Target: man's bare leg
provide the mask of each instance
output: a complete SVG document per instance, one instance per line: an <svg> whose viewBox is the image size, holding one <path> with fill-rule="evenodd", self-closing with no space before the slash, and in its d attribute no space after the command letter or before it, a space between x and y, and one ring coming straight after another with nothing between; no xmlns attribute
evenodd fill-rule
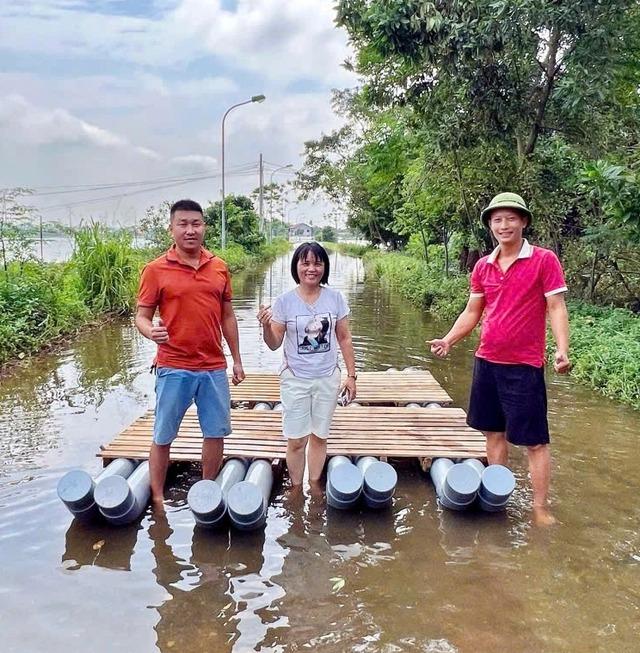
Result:
<svg viewBox="0 0 640 653"><path fill-rule="evenodd" d="M317 482L321 477L323 472L326 459L327 445L327 440L319 437L312 433L309 437L310 438L308 455L309 473L309 479L310 483Z"/></svg>
<svg viewBox="0 0 640 653"><path fill-rule="evenodd" d="M222 464L224 447L224 438L203 438L202 453L202 478L208 480L214 480L218 473Z"/></svg>
<svg viewBox="0 0 640 653"><path fill-rule="evenodd" d="M483 432L486 439L487 458L489 464L498 464L507 466L508 462L508 445L505 432Z"/></svg>
<svg viewBox="0 0 640 653"><path fill-rule="evenodd" d="M287 443L286 461L289 475L292 485L302 485L305 466L305 449L310 436L305 436L301 438L288 438Z"/></svg>
<svg viewBox="0 0 640 653"><path fill-rule="evenodd" d="M158 507L163 505L164 495L164 486L166 479L170 456L170 444L164 445L160 445L152 443L149 456L149 462L150 484L152 500L153 504Z"/></svg>
<svg viewBox="0 0 640 653"><path fill-rule="evenodd" d="M551 470L551 463L550 446L547 444L534 446L527 447L529 465L529 469L533 492L533 513L534 521L539 525L551 525L557 522L551 513L548 506Z"/></svg>

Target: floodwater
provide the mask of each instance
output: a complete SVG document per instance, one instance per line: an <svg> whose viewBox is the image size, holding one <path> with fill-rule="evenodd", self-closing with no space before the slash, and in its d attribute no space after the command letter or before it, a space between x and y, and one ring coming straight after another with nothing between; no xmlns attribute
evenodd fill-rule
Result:
<svg viewBox="0 0 640 653"><path fill-rule="evenodd" d="M98 472L97 449L152 405L151 347L128 322L86 332L61 353L34 358L0 380L0 625L3 653L90 651L94 652L350 652L630 652L640 650L640 519L637 454L640 414L599 396L567 379L548 375L554 455L553 508L562 525L546 530L531 525L525 457L516 450L511 461L519 484L506 514L455 514L439 510L430 481L411 464L403 465L393 508L387 512L330 513L318 496L290 497L277 486L263 533L211 532L196 530L185 500L188 489L197 478L197 470L181 467L172 478L164 519L146 513L139 522L127 528L86 527L76 523L56 497L56 483L64 473L75 466ZM428 367L460 406L465 407L474 342L461 343L447 362L426 356L424 340L444 330L375 282L364 283L361 262L332 254L333 284L344 291L353 309L353 331L359 369L374 370L412 365ZM266 269L234 280L245 368L275 370L280 357L261 344L255 317L257 305L291 286L286 257Z"/></svg>

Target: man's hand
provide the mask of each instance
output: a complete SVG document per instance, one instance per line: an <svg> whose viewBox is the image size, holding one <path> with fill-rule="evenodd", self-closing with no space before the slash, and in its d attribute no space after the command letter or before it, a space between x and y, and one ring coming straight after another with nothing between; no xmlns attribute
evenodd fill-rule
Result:
<svg viewBox="0 0 640 653"><path fill-rule="evenodd" d="M441 358L445 358L448 354L450 350L450 344L446 340L442 339L432 339L425 342L430 346L431 353Z"/></svg>
<svg viewBox="0 0 640 653"><path fill-rule="evenodd" d="M566 352L556 351L554 361L554 369L556 373L561 374L565 374L569 372L571 368L571 364L569 360L568 356Z"/></svg>
<svg viewBox="0 0 640 653"><path fill-rule="evenodd" d="M263 327L269 327L271 322L272 315L272 311L270 305L266 306L261 304L259 307L259 310L257 314L257 318L260 323Z"/></svg>
<svg viewBox="0 0 640 653"><path fill-rule="evenodd" d="M169 341L169 335L167 330L163 322L160 318L157 325L152 325L150 332L150 339L158 344L162 344Z"/></svg>
<svg viewBox="0 0 640 653"><path fill-rule="evenodd" d="M233 385L238 385L244 380L246 376L243 367L242 363L238 362L239 363L234 363L233 368L233 372L232 381Z"/></svg>

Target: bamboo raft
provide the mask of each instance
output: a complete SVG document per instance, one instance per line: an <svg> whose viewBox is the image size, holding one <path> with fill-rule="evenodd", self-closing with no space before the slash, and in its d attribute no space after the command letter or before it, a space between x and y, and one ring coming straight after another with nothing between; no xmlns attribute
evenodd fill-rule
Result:
<svg viewBox="0 0 640 653"><path fill-rule="evenodd" d="M390 405L413 402L434 402L446 405L452 404L452 399L436 380L431 373L425 370L413 371L369 372L360 373L357 384L357 402L370 405ZM272 373L248 373L244 381L239 386L231 386L231 398L233 406L246 402L251 405L261 401L271 402L280 401L279 376ZM347 375L343 372L343 378Z"/></svg>
<svg viewBox="0 0 640 653"><path fill-rule="evenodd" d="M358 381L358 401L371 405L340 407L336 410L328 442L328 455L371 455L396 458L419 457L424 467L432 458L486 458L485 440L482 434L467 426L465 412L459 408L410 408L396 405L413 401L450 403L451 399L428 371L411 372L374 372L361 374ZM276 460L285 458L286 444L281 428L281 413L233 408L231 412L232 434L225 439L225 456L238 456ZM118 457L147 459L152 439L153 411L149 411L122 432L98 454L105 462ZM232 405L242 402L275 401L279 399L278 376L271 374L249 374L244 382L232 389ZM200 461L202 438L195 409L187 411L178 435L171 448L171 461Z"/></svg>

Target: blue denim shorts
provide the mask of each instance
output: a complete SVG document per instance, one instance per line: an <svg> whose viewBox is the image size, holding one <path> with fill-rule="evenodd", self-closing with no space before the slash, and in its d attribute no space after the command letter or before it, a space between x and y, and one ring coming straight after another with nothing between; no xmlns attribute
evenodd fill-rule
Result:
<svg viewBox="0 0 640 653"><path fill-rule="evenodd" d="M160 445L170 444L176 437L185 412L195 402L200 425L204 438L221 438L231 433L230 414L230 393L226 370L204 371L193 371L165 367L156 369L156 403L153 442Z"/></svg>

